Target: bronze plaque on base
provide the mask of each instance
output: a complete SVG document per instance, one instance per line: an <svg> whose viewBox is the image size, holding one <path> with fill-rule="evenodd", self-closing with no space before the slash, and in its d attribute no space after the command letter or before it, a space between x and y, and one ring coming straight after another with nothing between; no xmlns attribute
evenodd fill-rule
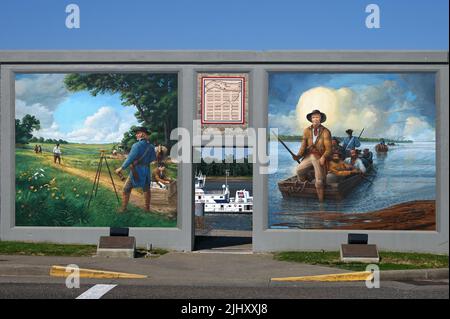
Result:
<svg viewBox="0 0 450 319"><path fill-rule="evenodd" d="M375 263L379 263L379 256L378 251L376 245L370 244L372 245L358 244L342 244L340 254L341 252L341 261L348 262L352 262Z"/></svg>
<svg viewBox="0 0 450 319"><path fill-rule="evenodd" d="M135 253L136 241L135 237L115 236L101 236L99 242L97 249L97 256L102 257L119 257L134 258Z"/></svg>

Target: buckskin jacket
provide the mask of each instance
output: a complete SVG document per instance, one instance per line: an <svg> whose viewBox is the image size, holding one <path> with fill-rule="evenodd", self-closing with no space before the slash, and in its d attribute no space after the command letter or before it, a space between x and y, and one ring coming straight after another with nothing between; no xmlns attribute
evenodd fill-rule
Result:
<svg viewBox="0 0 450 319"><path fill-rule="evenodd" d="M322 157L327 158L331 155L332 148L331 139L331 132L327 128L321 125L317 128L319 129L318 138L315 144L313 142L313 126L311 125L304 129L299 155L302 157L307 156L310 154L314 154L318 158Z"/></svg>

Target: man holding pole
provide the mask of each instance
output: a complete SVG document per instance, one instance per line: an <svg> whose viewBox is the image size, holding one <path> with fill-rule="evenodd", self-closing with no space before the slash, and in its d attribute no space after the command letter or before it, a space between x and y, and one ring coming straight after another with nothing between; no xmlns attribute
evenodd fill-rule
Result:
<svg viewBox="0 0 450 319"><path fill-rule="evenodd" d="M331 154L331 132L320 123L326 122L326 115L318 110L314 110L305 117L313 124L304 129L303 136L300 149L297 155L293 155L293 159L297 161L303 157L303 159L298 166L296 171L298 179L302 182L306 181L309 172L313 169L315 177L315 185L319 201L322 202L324 198L324 188L326 183L327 163L327 159Z"/></svg>
<svg viewBox="0 0 450 319"><path fill-rule="evenodd" d="M351 135L354 133L352 129L346 129L347 137L345 137L343 141L344 155L346 157L350 155L350 150L360 147L361 144L359 138Z"/></svg>
<svg viewBox="0 0 450 319"><path fill-rule="evenodd" d="M150 211L150 201L151 197L150 188L151 182L150 163L156 160L156 157L154 145L148 140L149 132L145 127L137 127L134 131L136 136L137 142L133 144L130 152L127 158L120 168L116 169L115 172L120 176L122 170L130 167L130 174L124 185L122 197L122 206L119 212L125 212L130 198L132 188L142 188L144 193L145 207L145 211Z"/></svg>

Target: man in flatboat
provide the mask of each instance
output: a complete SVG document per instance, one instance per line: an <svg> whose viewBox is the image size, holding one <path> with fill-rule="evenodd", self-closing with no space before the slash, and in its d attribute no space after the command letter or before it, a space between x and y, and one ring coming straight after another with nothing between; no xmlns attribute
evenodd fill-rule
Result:
<svg viewBox="0 0 450 319"><path fill-rule="evenodd" d="M365 148L360 156L361 159L366 168L370 165L374 164L373 163L373 153L367 148Z"/></svg>
<svg viewBox="0 0 450 319"><path fill-rule="evenodd" d="M343 143L343 147L345 152L344 156L348 156L350 155L350 151L355 148L360 147L361 144L359 138L355 136L351 135L353 134L353 130L351 129L347 129L346 131L347 137L344 138Z"/></svg>
<svg viewBox="0 0 450 319"><path fill-rule="evenodd" d="M354 167L350 164L347 164L343 161L339 152L335 151L332 156L332 160L329 162L328 166L327 183L337 183L343 180L347 177L358 174L361 174L361 171Z"/></svg>
<svg viewBox="0 0 450 319"><path fill-rule="evenodd" d="M300 150L297 155L293 155L293 159L297 161L303 158L296 170L297 175L299 182L304 182L308 180L308 176L311 171L314 171L315 185L319 201L324 201L324 189L326 181L327 165L327 159L331 154L331 132L321 124L326 121L326 115L318 110L314 110L306 116L307 120L313 124L304 129Z"/></svg>
<svg viewBox="0 0 450 319"><path fill-rule="evenodd" d="M345 155L344 152L344 148L340 145L340 141L339 138L335 137L333 137L332 140L332 154L336 153L334 152L339 152L341 157Z"/></svg>
<svg viewBox="0 0 450 319"><path fill-rule="evenodd" d="M388 152L388 147L385 142L384 139L381 139L379 145L378 143L375 147L376 152L379 153L384 153Z"/></svg>
<svg viewBox="0 0 450 319"><path fill-rule="evenodd" d="M356 149L352 149L350 152L350 157L346 158L344 162L347 164L352 165L354 168L363 173L366 173L367 169L362 160L358 157L358 153Z"/></svg>

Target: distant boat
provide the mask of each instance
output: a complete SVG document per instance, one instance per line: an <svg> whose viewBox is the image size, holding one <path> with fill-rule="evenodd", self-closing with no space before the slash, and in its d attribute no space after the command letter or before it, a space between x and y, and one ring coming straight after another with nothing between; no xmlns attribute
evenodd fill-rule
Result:
<svg viewBox="0 0 450 319"><path fill-rule="evenodd" d="M375 151L378 153L387 153L389 149L387 145L386 144L382 144L380 143L375 146Z"/></svg>

